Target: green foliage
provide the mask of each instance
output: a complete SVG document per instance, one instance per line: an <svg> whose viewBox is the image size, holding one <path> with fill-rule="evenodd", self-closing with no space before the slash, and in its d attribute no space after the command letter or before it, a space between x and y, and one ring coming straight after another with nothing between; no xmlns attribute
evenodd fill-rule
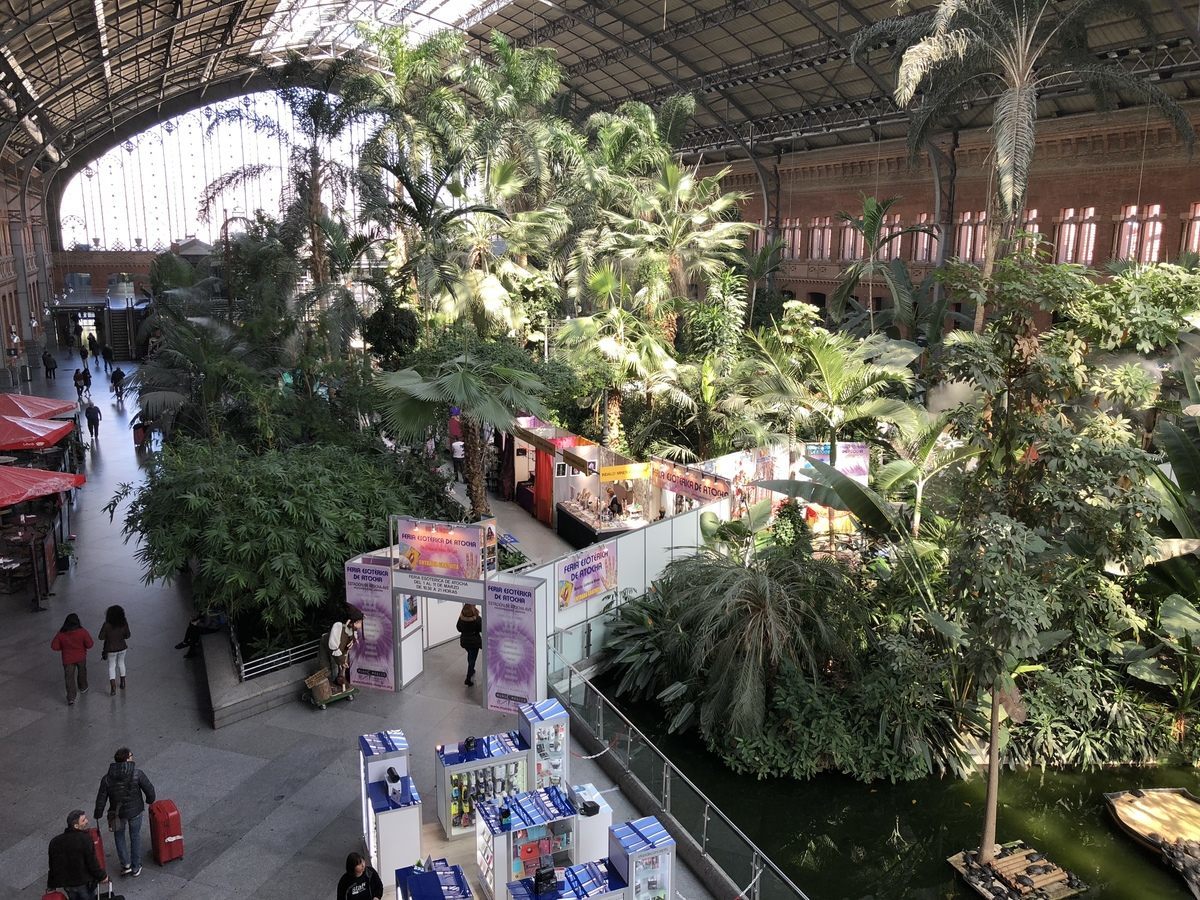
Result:
<svg viewBox="0 0 1200 900"><path fill-rule="evenodd" d="M364 321L363 336L373 356L384 369L393 370L403 367L405 358L416 345L420 332L418 317L413 309L393 297L384 297L374 313Z"/></svg>
<svg viewBox="0 0 1200 900"><path fill-rule="evenodd" d="M1131 349L1141 353L1147 353L1176 345L1181 333L1191 329L1191 317L1200 312L1200 274L1170 263L1129 267L1107 282L1084 283L1064 297L1060 310L1075 322L1082 335L1102 350Z"/></svg>
<svg viewBox="0 0 1200 900"><path fill-rule="evenodd" d="M167 250L156 255L151 263L150 278L152 294L157 297L169 290L192 287L199 278L197 271L188 261Z"/></svg>
<svg viewBox="0 0 1200 900"><path fill-rule="evenodd" d="M169 580L193 565L193 590L198 608L226 610L233 617L259 619L267 633L282 643L310 622L322 620L343 593L343 563L353 555L386 545L386 515L396 513L446 519L454 515L443 486L421 463L363 450L353 453L336 446L304 447L255 455L229 442L206 443L184 440L166 448L148 469L146 481L138 486L125 485L107 507L113 516L124 499L130 500L122 522L125 537L140 542L136 555L145 568L144 581Z"/></svg>

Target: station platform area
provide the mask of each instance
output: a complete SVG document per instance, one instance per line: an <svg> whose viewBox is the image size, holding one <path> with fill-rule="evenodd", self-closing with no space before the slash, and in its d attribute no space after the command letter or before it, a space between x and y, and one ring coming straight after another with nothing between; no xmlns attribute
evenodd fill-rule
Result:
<svg viewBox="0 0 1200 900"><path fill-rule="evenodd" d="M0 819L0 896L38 900L45 890L48 840L63 830L68 811L78 807L92 815L99 781L118 746L129 746L160 797L174 799L182 813L185 857L160 868L150 856L148 823L142 826L144 870L139 878L115 876L116 891L131 900L330 900L350 851L361 850L357 735L393 728L402 728L413 748L411 773L423 797L424 854L445 855L474 873L474 842L441 840L434 802L434 744L516 728L516 719L480 707L481 688L463 686L464 656L454 643L427 652L424 675L401 694L361 691L355 703L338 703L322 711L298 702L213 731L203 661L176 650L192 611L185 584L144 584L134 542L123 541L120 509L112 522L104 508L121 484L139 480L145 461L136 454L129 424L137 409L132 401L118 407L93 368L96 401L103 413L99 440L86 455L87 484L78 492L71 522L77 536L75 564L55 582L47 611L31 613L27 597L0 597L0 667L7 686L0 698L0 790L6 812ZM75 611L94 637L111 603L123 604L130 622L127 689L110 698L98 647L89 654L90 692L67 706L60 660L49 644L67 614ZM640 815L593 761L572 759L572 782L594 782L614 809L614 823ZM39 368L26 392L75 399L70 377L77 359L60 351L57 381L46 382ZM713 895L680 862L676 893L685 900L706 900ZM113 840L106 841L110 871L118 868Z"/></svg>

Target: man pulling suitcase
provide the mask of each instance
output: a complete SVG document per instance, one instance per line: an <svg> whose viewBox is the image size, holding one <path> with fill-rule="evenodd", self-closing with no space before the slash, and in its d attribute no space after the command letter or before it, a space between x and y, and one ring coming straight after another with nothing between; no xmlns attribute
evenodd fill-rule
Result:
<svg viewBox="0 0 1200 900"><path fill-rule="evenodd" d="M154 804L155 790L145 773L135 767L133 756L129 748L123 747L116 751L108 772L101 780L95 806L95 818L99 821L107 805L109 809L109 827L114 831L118 857L122 867L122 874L138 877L141 873L141 838L142 817L146 804Z"/></svg>
<svg viewBox="0 0 1200 900"><path fill-rule="evenodd" d="M88 818L82 809L68 813L66 829L50 841L48 850L49 868L47 883L48 890L58 894L66 900L96 900L96 884L110 884L106 871L96 851Z"/></svg>

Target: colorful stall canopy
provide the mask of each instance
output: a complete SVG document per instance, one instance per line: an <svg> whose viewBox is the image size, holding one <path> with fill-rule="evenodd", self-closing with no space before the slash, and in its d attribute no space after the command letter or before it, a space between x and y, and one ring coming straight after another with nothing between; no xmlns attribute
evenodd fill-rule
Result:
<svg viewBox="0 0 1200 900"><path fill-rule="evenodd" d="M68 434L76 427L72 421L62 422L45 419L0 415L0 450L28 450L52 446Z"/></svg>
<svg viewBox="0 0 1200 900"><path fill-rule="evenodd" d="M79 409L75 402L51 398L6 393L0 395L0 415L37 418L47 418L74 413Z"/></svg>
<svg viewBox="0 0 1200 900"><path fill-rule="evenodd" d="M8 507L18 503L61 492L82 485L86 480L84 475L0 465L0 507Z"/></svg>

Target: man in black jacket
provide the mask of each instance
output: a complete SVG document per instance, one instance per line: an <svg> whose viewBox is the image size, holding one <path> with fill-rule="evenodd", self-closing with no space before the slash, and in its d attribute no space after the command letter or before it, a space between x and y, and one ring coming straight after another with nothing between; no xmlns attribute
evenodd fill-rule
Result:
<svg viewBox="0 0 1200 900"><path fill-rule="evenodd" d="M109 806L109 825L115 836L117 854L122 867L122 874L136 877L141 874L140 836L144 806L155 801L154 787L144 773L135 767L130 748L122 747L114 753L114 763L110 764L108 772L100 781L93 818L99 820L104 813L105 805Z"/></svg>
<svg viewBox="0 0 1200 900"><path fill-rule="evenodd" d="M69 900L94 900L95 894L94 884L108 882L107 874L98 860L89 831L90 823L84 811L76 809L68 814L66 830L50 841L48 853L49 861L48 890L62 890Z"/></svg>

